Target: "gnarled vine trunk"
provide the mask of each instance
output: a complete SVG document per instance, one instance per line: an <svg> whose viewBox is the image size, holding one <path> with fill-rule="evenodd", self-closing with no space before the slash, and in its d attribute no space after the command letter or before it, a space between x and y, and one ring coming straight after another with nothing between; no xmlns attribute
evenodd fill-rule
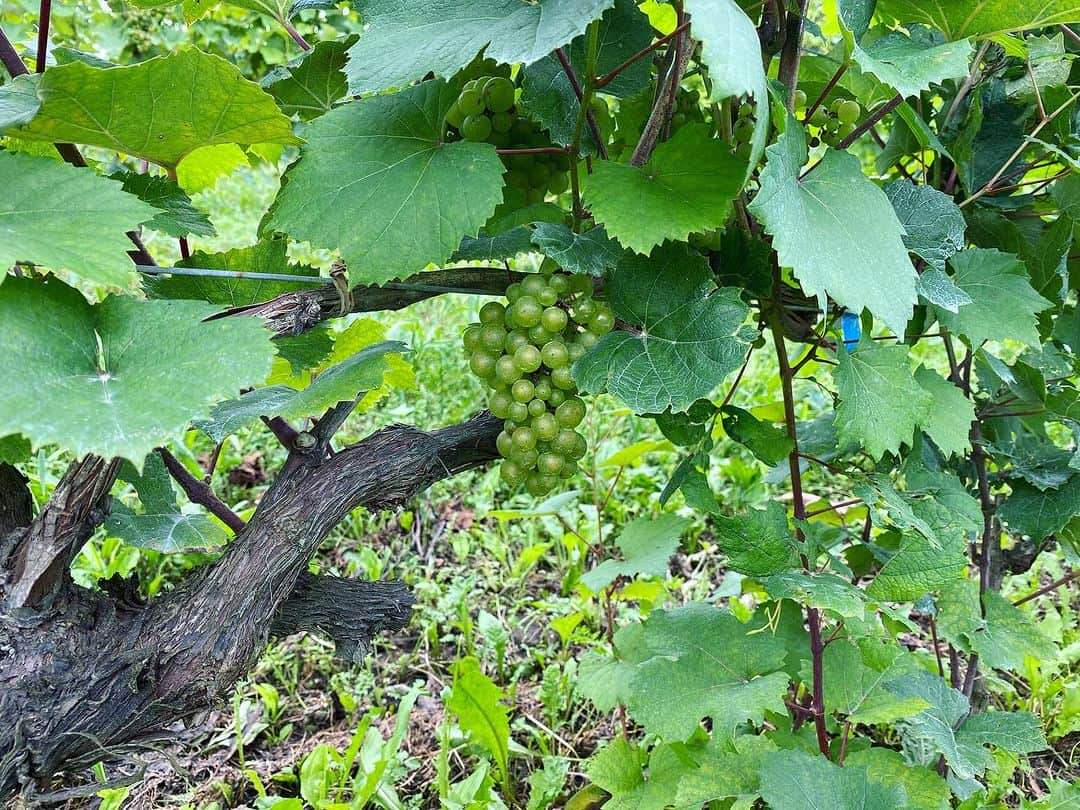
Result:
<svg viewBox="0 0 1080 810"><path fill-rule="evenodd" d="M403 425L387 428L333 455L326 452L329 436L318 436L313 448L295 448L251 519L218 561L197 571L174 590L145 604L138 601L129 583L109 581L101 593L76 587L68 573L71 560L106 515L118 464L90 456L73 463L38 516L31 520L29 494L18 471L0 464L0 718L0 796L33 791L61 769L82 766L150 738L170 724L210 705L246 673L271 635L306 630L320 631L337 641L339 653L356 660L376 632L401 628L408 620L413 599L400 583L351 581L307 574L307 564L331 528L357 506L377 508L399 505L438 480L494 458L499 421L487 414L429 434Z"/></svg>

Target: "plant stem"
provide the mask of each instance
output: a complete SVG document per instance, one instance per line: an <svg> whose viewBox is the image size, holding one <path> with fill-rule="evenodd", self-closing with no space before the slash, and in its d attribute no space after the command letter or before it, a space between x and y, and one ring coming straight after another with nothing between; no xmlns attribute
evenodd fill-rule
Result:
<svg viewBox="0 0 1080 810"><path fill-rule="evenodd" d="M669 48L672 57L667 72L657 81L657 90L651 112L643 128L641 136L630 159L630 165L641 166L647 162L658 140L670 110L668 105L669 95L666 91L671 86L678 87L689 63L693 49L686 43L687 47L677 47L677 43L689 38L686 31Z"/></svg>
<svg viewBox="0 0 1080 810"><path fill-rule="evenodd" d="M504 148L496 149L496 153L501 156L516 155L545 154L567 154L568 150L566 148L558 146L551 146L547 147L509 148Z"/></svg>
<svg viewBox="0 0 1080 810"><path fill-rule="evenodd" d="M194 477L179 460L163 447L159 447L157 450L170 474L183 490L191 502L201 505L217 517L235 533L242 531L247 524L222 501L217 496L205 482Z"/></svg>
<svg viewBox="0 0 1080 810"><path fill-rule="evenodd" d="M287 18L281 18L280 21L285 30L298 46L305 51L309 51L313 48L307 41L296 29Z"/></svg>
<svg viewBox="0 0 1080 810"><path fill-rule="evenodd" d="M798 10L790 10L787 15L785 27L786 33L781 52L778 74L778 80L790 91L788 95L788 110L794 112L794 91L797 87L803 28L803 22L808 6L808 0L799 0Z"/></svg>
<svg viewBox="0 0 1080 810"><path fill-rule="evenodd" d="M788 456L795 518L800 521L806 518L799 457L797 429L792 382L794 376L790 365L778 310L772 308L768 315L771 326L779 367L782 388L786 431L793 448ZM806 606L812 661L812 701L811 705L819 748L824 756L829 757L829 743L825 721L823 691L823 656L824 646L822 642L820 613L815 607ZM802 566L807 572L811 570L810 561L802 554ZM805 541L805 536L800 526L794 530L800 542ZM779 289L779 274L777 269L774 288Z"/></svg>
<svg viewBox="0 0 1080 810"><path fill-rule="evenodd" d="M612 82L621 72L647 55L679 35L690 27L690 21L684 21L672 31L630 57L603 76L597 79L594 86L599 90Z"/></svg>
<svg viewBox="0 0 1080 810"><path fill-rule="evenodd" d="M1060 587L1080 578L1080 568L1077 568L1049 584L1013 602L1013 606L1018 606L1055 590Z"/></svg>
<svg viewBox="0 0 1080 810"><path fill-rule="evenodd" d="M585 114L585 118L597 147L597 152L601 159L607 160L609 156L597 122L586 100L586 92L583 88L563 48L558 48L555 52ZM587 78L587 85L595 89L597 87L590 74ZM591 93L588 98L591 102Z"/></svg>
<svg viewBox="0 0 1080 810"><path fill-rule="evenodd" d="M819 95L812 104L805 112L803 120L804 125L808 121L816 110L823 102L830 92L845 73L848 68L848 63L844 61L835 72Z"/></svg>
<svg viewBox="0 0 1080 810"><path fill-rule="evenodd" d="M39 19L37 41L37 49L35 71L40 74L45 71L50 26L51 12L51 0L40 0L39 9Z"/></svg>
<svg viewBox="0 0 1080 810"><path fill-rule="evenodd" d="M903 102L903 97L897 94L873 113L848 136L837 145L837 149L845 149L866 132L871 129L874 125Z"/></svg>
<svg viewBox="0 0 1080 810"><path fill-rule="evenodd" d="M668 87L667 112L664 118L661 138L665 141L670 137L671 119L676 108L677 96L680 82L674 81ZM685 37L679 36L673 40L675 49L674 58L676 65L681 59L682 49L690 46L689 35ZM673 0L673 4L676 10L678 25L684 24L684 14L682 0Z"/></svg>

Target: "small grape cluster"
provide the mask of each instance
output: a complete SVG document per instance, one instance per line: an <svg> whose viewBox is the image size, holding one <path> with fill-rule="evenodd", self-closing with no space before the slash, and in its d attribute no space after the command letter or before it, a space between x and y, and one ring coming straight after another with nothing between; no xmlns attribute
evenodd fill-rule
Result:
<svg viewBox="0 0 1080 810"><path fill-rule="evenodd" d="M810 139L810 146L814 147L823 142L829 146L838 147L841 142L853 133L862 114L861 105L855 100L838 98L827 107L822 104L815 109L807 122L818 131ZM796 109L798 109L798 99L796 99Z"/></svg>
<svg viewBox="0 0 1080 810"><path fill-rule="evenodd" d="M680 88L676 96L674 111L671 118L671 131L675 132L688 123L700 123L704 121L704 117L700 104L700 95L695 89Z"/></svg>
<svg viewBox="0 0 1080 810"><path fill-rule="evenodd" d="M503 149L525 149L551 146L550 140L533 121L519 114L516 107L516 87L508 76L497 75L478 77L467 82L446 115L446 121L461 138L475 142L486 142ZM503 207L513 209L543 202L548 194L559 195L569 188L569 159L566 154L509 154L502 157L506 170Z"/></svg>
<svg viewBox="0 0 1080 810"><path fill-rule="evenodd" d="M755 108L752 104L744 102L739 105L734 123L732 127L732 138L736 156L743 160L749 160L751 152L751 144L756 124Z"/></svg>
<svg viewBox="0 0 1080 810"><path fill-rule="evenodd" d="M529 494L542 495L556 486L560 480L572 477L587 449L585 437L575 430L587 413L571 375L571 365L614 326L614 316L607 304L593 300L593 286L588 276L557 274L531 274L506 289L507 304L489 302L480 309L478 323L470 324L464 331L462 340L471 371L491 389L488 402L490 413L504 421L503 431L497 436L497 449L504 460L499 474L511 486L524 485Z"/></svg>

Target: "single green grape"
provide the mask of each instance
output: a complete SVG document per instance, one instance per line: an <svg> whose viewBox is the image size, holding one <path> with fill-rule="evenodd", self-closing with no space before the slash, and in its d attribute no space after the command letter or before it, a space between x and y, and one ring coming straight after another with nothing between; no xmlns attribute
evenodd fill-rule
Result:
<svg viewBox="0 0 1080 810"><path fill-rule="evenodd" d="M537 417L547 412L547 404L543 399L535 398L527 404L530 417ZM536 387L534 384L534 397L536 397Z"/></svg>
<svg viewBox="0 0 1080 810"><path fill-rule="evenodd" d="M540 304L546 308L552 306L558 302L558 293L549 286L537 294L537 299Z"/></svg>
<svg viewBox="0 0 1080 810"><path fill-rule="evenodd" d="M514 360L519 370L525 373L530 373L539 369L542 363L542 355L540 350L530 343L526 343L518 348L514 353Z"/></svg>
<svg viewBox="0 0 1080 810"><path fill-rule="evenodd" d="M824 107L819 105L813 112L810 118L810 123L815 126L821 127L825 124L829 117L828 111Z"/></svg>
<svg viewBox="0 0 1080 810"><path fill-rule="evenodd" d="M514 329L507 333L504 343L505 349L507 353L514 353L523 346L530 344L530 340L526 331L519 329Z"/></svg>
<svg viewBox="0 0 1080 810"><path fill-rule="evenodd" d="M530 339L534 345L542 346L551 340L556 337L556 333L550 332L543 327L543 325L539 323L528 329L528 334Z"/></svg>
<svg viewBox="0 0 1080 810"><path fill-rule="evenodd" d="M538 400L547 401L550 397L553 390L549 379L545 374L535 381L534 386L534 395Z"/></svg>
<svg viewBox="0 0 1080 810"><path fill-rule="evenodd" d="M548 287L548 281L544 276L537 274L529 274L520 282L525 294L535 297L540 292Z"/></svg>
<svg viewBox="0 0 1080 810"><path fill-rule="evenodd" d="M488 351L494 353L501 352L504 346L507 334L501 325L497 325L492 322L481 327L480 332L480 339L482 347Z"/></svg>
<svg viewBox="0 0 1080 810"><path fill-rule="evenodd" d="M597 335L602 335L610 332L614 325L614 315L608 308L600 308L589 322L587 326L588 331Z"/></svg>
<svg viewBox="0 0 1080 810"><path fill-rule="evenodd" d="M491 123L493 132L508 135L513 124L514 116L508 112L496 112L491 117Z"/></svg>
<svg viewBox="0 0 1080 810"><path fill-rule="evenodd" d="M520 283L514 282L507 287L505 295L508 302L513 303L517 301L521 296L523 294Z"/></svg>
<svg viewBox="0 0 1080 810"><path fill-rule="evenodd" d="M513 448L511 434L504 430L499 433L496 440L496 446L499 453L503 458L508 458Z"/></svg>
<svg viewBox="0 0 1080 810"><path fill-rule="evenodd" d="M575 339L576 343L587 350L592 348L599 341L599 336L591 331L586 331L578 334Z"/></svg>
<svg viewBox="0 0 1080 810"><path fill-rule="evenodd" d="M551 443L551 446L554 451L570 457L572 452L577 446L577 438L578 434L574 430L567 428L561 428L555 438Z"/></svg>
<svg viewBox="0 0 1080 810"><path fill-rule="evenodd" d="M446 122L455 128L460 130L463 122L466 117L459 104L456 102L447 110L446 117Z"/></svg>
<svg viewBox="0 0 1080 810"><path fill-rule="evenodd" d="M509 385L520 379L521 374L513 357L507 355L503 355L494 362L494 373L496 380Z"/></svg>
<svg viewBox="0 0 1080 810"><path fill-rule="evenodd" d="M477 351L481 348L481 326L478 324L471 324L463 331L462 338L462 342L466 351L470 353Z"/></svg>
<svg viewBox="0 0 1080 810"><path fill-rule="evenodd" d="M564 402L567 395L561 390L553 387L551 393L547 399L549 406L556 407Z"/></svg>
<svg viewBox="0 0 1080 810"><path fill-rule="evenodd" d="M508 79L501 77L496 77L488 80L483 86L483 95L487 108L495 113L503 113L511 109L514 105L515 88L513 83Z"/></svg>
<svg viewBox="0 0 1080 810"><path fill-rule="evenodd" d="M549 306L543 310L541 318L541 323L544 328L550 332L555 333L559 333L567 326L568 318L566 311L561 308L554 306Z"/></svg>
<svg viewBox="0 0 1080 810"><path fill-rule="evenodd" d="M575 322L583 325L589 322L597 312L597 307L595 302L591 298L586 298L576 303L572 309L571 316Z"/></svg>
<svg viewBox="0 0 1080 810"><path fill-rule="evenodd" d="M543 310L536 298L530 295L523 295L510 307L509 314L512 325L529 328L539 325Z"/></svg>
<svg viewBox="0 0 1080 810"><path fill-rule="evenodd" d="M841 123L846 124L853 124L857 122L861 116L862 110L861 106L857 101L851 100L846 100L838 105L835 111L837 116Z"/></svg>
<svg viewBox="0 0 1080 810"><path fill-rule="evenodd" d="M527 406L523 403L515 401L511 405L509 409L509 419L514 422L518 426L525 424L529 418Z"/></svg>
<svg viewBox="0 0 1080 810"><path fill-rule="evenodd" d="M571 371L569 366L564 366L551 371L551 381L553 386L564 391L574 389L575 385L571 375Z"/></svg>
<svg viewBox="0 0 1080 810"><path fill-rule="evenodd" d="M569 283L567 276L560 274L552 274L548 280L548 286L558 294L561 295L568 291Z"/></svg>
<svg viewBox="0 0 1080 810"><path fill-rule="evenodd" d="M481 114L484 110L485 106L482 92L474 87L463 90L457 99L456 104L464 116L468 117Z"/></svg>
<svg viewBox="0 0 1080 810"><path fill-rule="evenodd" d="M584 403L579 397L569 397L556 409L555 416L560 426L564 428L574 428L584 420L586 413L586 408Z"/></svg>
<svg viewBox="0 0 1080 810"><path fill-rule="evenodd" d="M494 416L500 419L506 419L509 415L509 408L513 401L512 397L504 391L495 391L489 396L488 403L488 409Z"/></svg>
<svg viewBox="0 0 1080 810"><path fill-rule="evenodd" d="M542 475L559 475L564 465L564 460L562 455L551 452L544 452L539 455L537 462L537 470Z"/></svg>
<svg viewBox="0 0 1080 810"><path fill-rule="evenodd" d="M530 380L524 379L518 379L512 384L511 392L513 399L517 402L525 404L529 403L534 397L534 385Z"/></svg>
<svg viewBox="0 0 1080 810"><path fill-rule="evenodd" d="M555 439L559 432L560 426L555 415L546 412L533 418L530 424L535 432L539 440L548 441Z"/></svg>
<svg viewBox="0 0 1080 810"><path fill-rule="evenodd" d="M837 131L838 140L842 140L848 137L854 133L857 127L857 123L851 122L842 124Z"/></svg>
<svg viewBox="0 0 1080 810"><path fill-rule="evenodd" d="M583 435L575 431L574 434L574 445L569 454L574 460L579 460L585 456L588 448L587 441Z"/></svg>
<svg viewBox="0 0 1080 810"><path fill-rule="evenodd" d="M794 93L794 107L796 110L805 109L807 104L807 95L803 90L797 89Z"/></svg>
<svg viewBox="0 0 1080 810"><path fill-rule="evenodd" d="M469 361L469 365L472 372L478 377L482 379L491 378L495 371L496 361L495 356L486 352L477 351L470 356Z"/></svg>
<svg viewBox="0 0 1080 810"><path fill-rule="evenodd" d="M513 446L515 450L529 450L535 447L537 440L535 432L529 426L522 426L515 431L512 435Z"/></svg>
<svg viewBox="0 0 1080 810"><path fill-rule="evenodd" d="M479 320L481 324L497 324L501 326L504 322L506 310L504 305L495 301L489 301L483 305L479 311Z"/></svg>
<svg viewBox="0 0 1080 810"><path fill-rule="evenodd" d="M544 365L553 370L567 365L569 361L569 350L565 343L555 340L545 343L541 352L542 361Z"/></svg>
<svg viewBox="0 0 1080 810"><path fill-rule="evenodd" d="M504 482L513 487L519 486L527 481L528 475L525 469L515 462L508 459L502 462L500 470L500 476Z"/></svg>

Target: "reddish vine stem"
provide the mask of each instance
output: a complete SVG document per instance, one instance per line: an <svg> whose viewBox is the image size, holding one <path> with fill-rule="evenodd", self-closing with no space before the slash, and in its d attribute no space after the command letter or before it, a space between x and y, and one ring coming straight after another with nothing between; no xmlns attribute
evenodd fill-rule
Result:
<svg viewBox="0 0 1080 810"><path fill-rule="evenodd" d="M285 448L291 451L294 445L295 440L299 432L285 421L282 417L271 417L262 416L260 418Z"/></svg>
<svg viewBox="0 0 1080 810"><path fill-rule="evenodd" d="M201 505L217 517L237 534L244 529L246 523L222 501L217 496L205 482L194 477L179 460L163 447L159 447L157 450L170 474L192 502Z"/></svg>
<svg viewBox="0 0 1080 810"><path fill-rule="evenodd" d="M873 127L886 115L891 112L903 102L903 96L898 94L880 107L873 113L849 135L840 142L837 146L838 149L845 149Z"/></svg>
<svg viewBox="0 0 1080 810"><path fill-rule="evenodd" d="M35 71L40 74L45 71L48 48L48 43L51 15L51 0L40 0L39 9L39 20L37 40L37 49Z"/></svg>
<svg viewBox="0 0 1080 810"><path fill-rule="evenodd" d="M788 458L795 518L800 521L806 519L799 457L797 429L792 381L794 376L790 365L778 311L773 309L769 315L779 368L782 387L786 433L793 446ZM812 699L811 706L819 749L824 756L829 757L829 743L825 720L823 674L823 658L824 646L821 633L821 619L819 611L815 607L806 606L812 662ZM810 571L810 562L805 555L801 555L803 569ZM801 527L796 527L796 535L801 543L806 539Z"/></svg>
<svg viewBox="0 0 1080 810"><path fill-rule="evenodd" d="M849 65L845 62L840 65L813 103L805 112L803 123L806 123L846 72Z"/></svg>
<svg viewBox="0 0 1080 810"><path fill-rule="evenodd" d="M943 661L938 639L936 622L932 615L929 619L929 624L939 675L944 679L944 668Z"/></svg>
<svg viewBox="0 0 1080 810"><path fill-rule="evenodd" d="M563 69L580 104L584 104L585 95L581 84L563 48L556 48L555 53ZM586 122L596 145L598 153L601 159L607 160L609 156L594 115L591 110L586 110Z"/></svg>
<svg viewBox="0 0 1080 810"><path fill-rule="evenodd" d="M666 141L670 136L671 120L676 108L678 90L680 85L679 81L672 81L668 90L667 109L662 130L662 140ZM689 35L687 37L679 36L674 39L674 61L677 65L682 57L682 48L690 48ZM678 25L684 24L684 13L682 0L674 0L673 4L676 10Z"/></svg>
<svg viewBox="0 0 1080 810"><path fill-rule="evenodd" d="M297 45L304 51L309 51L313 48L302 35L297 30L288 19L280 19L280 21L285 30Z"/></svg>
<svg viewBox="0 0 1080 810"><path fill-rule="evenodd" d="M1079 567L1047 585L1013 602L1013 606L1018 606L1055 590L1062 586L1067 584L1080 578L1080 569Z"/></svg>
<svg viewBox="0 0 1080 810"><path fill-rule="evenodd" d="M598 78L594 84L595 88L600 89L611 83L620 73L647 55L679 35L690 27L691 22L687 20L679 25L672 31L630 57L603 76Z"/></svg>

